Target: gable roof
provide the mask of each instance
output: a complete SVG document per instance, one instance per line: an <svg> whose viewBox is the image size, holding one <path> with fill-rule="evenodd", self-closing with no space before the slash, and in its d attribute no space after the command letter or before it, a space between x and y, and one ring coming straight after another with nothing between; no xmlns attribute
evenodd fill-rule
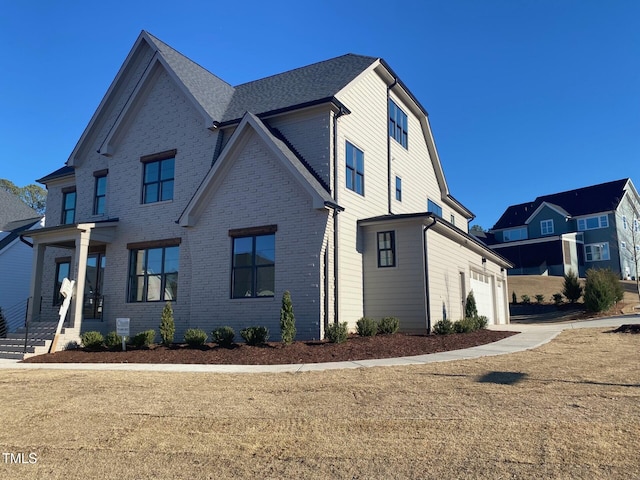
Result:
<svg viewBox="0 0 640 480"><path fill-rule="evenodd" d="M615 210L624 195L629 178L619 180L548 195L537 197L535 201L509 206L491 230L503 229L525 225L527 221L532 215L543 203L552 204L566 212L573 217Z"/></svg>
<svg viewBox="0 0 640 480"><path fill-rule="evenodd" d="M0 189L0 231L6 231L5 226L11 222L25 219L34 218L39 216L37 212L26 204L14 194L3 189Z"/></svg>

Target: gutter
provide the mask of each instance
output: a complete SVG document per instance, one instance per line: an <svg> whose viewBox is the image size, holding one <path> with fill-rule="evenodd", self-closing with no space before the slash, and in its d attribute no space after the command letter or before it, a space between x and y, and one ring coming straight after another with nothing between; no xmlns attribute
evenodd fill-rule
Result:
<svg viewBox="0 0 640 480"><path fill-rule="evenodd" d="M23 235L20 235L19 238L21 242L27 245L32 248L34 247L34 245L26 240L24 239Z"/></svg>

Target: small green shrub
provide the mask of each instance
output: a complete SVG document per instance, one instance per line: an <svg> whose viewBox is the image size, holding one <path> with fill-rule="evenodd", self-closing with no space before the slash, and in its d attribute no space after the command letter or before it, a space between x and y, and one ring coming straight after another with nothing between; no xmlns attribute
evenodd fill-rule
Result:
<svg viewBox="0 0 640 480"><path fill-rule="evenodd" d="M516 293L514 290L512 293L512 302L513 304L517 304L518 303Z"/></svg>
<svg viewBox="0 0 640 480"><path fill-rule="evenodd" d="M328 326L325 332L325 339L332 343L342 343L346 341L348 337L348 326L346 321L341 323L334 323Z"/></svg>
<svg viewBox="0 0 640 480"><path fill-rule="evenodd" d="M488 318L485 316L479 316L474 319L473 319L475 323L475 327L474 330L478 330L485 329L488 325Z"/></svg>
<svg viewBox="0 0 640 480"><path fill-rule="evenodd" d="M468 333L476 330L476 322L474 318L465 318L458 321L454 322L453 327L455 333Z"/></svg>
<svg viewBox="0 0 640 480"><path fill-rule="evenodd" d="M476 303L474 295L473 290L471 290L468 295L465 304L465 318L473 318L478 316Z"/></svg>
<svg viewBox="0 0 640 480"><path fill-rule="evenodd" d="M207 339L207 335L205 331L201 329L194 328L190 328L185 331L184 337L184 341L191 347L198 347L204 345Z"/></svg>
<svg viewBox="0 0 640 480"><path fill-rule="evenodd" d="M257 326L252 326L241 330L240 333L241 336L248 345L254 346L258 346L264 344L268 340L269 334L267 327Z"/></svg>
<svg viewBox="0 0 640 480"><path fill-rule="evenodd" d="M563 304L563 295L560 293L557 293L553 294L553 300L555 305L558 306Z"/></svg>
<svg viewBox="0 0 640 480"><path fill-rule="evenodd" d="M437 322L433 327L433 333L437 335L446 335L454 333L454 327L451 321L447 319L444 319Z"/></svg>
<svg viewBox="0 0 640 480"><path fill-rule="evenodd" d="M219 345L220 347L229 348L234 344L235 334L234 330L228 326L224 326L213 330L211 337L213 342Z"/></svg>
<svg viewBox="0 0 640 480"><path fill-rule="evenodd" d="M161 323L159 328L162 341L162 345L168 346L174 341L175 329L175 324L171 302L167 301L163 309L161 319Z"/></svg>
<svg viewBox="0 0 640 480"><path fill-rule="evenodd" d="M138 348L143 347L148 347L154 343L155 339L155 335L156 335L154 330L150 329L139 333L130 338L130 341L133 346Z"/></svg>
<svg viewBox="0 0 640 480"><path fill-rule="evenodd" d="M521 296L522 303L526 304L530 304L531 302L530 298L527 294Z"/></svg>
<svg viewBox="0 0 640 480"><path fill-rule="evenodd" d="M356 331L359 336L375 336L378 330L378 326L377 322L373 319L369 317L361 317L356 323Z"/></svg>
<svg viewBox="0 0 640 480"><path fill-rule="evenodd" d="M288 291L284 291L282 299L282 304L280 314L281 341L285 344L291 344L295 339L297 331L295 325L295 319L290 292Z"/></svg>
<svg viewBox="0 0 640 480"><path fill-rule="evenodd" d="M96 331L88 331L81 335L82 344L85 348L90 349L94 349L102 347L104 343L104 337L100 332Z"/></svg>
<svg viewBox="0 0 640 480"><path fill-rule="evenodd" d="M395 317L383 317L378 324L378 334L392 334L396 333L399 329L399 319Z"/></svg>
<svg viewBox="0 0 640 480"><path fill-rule="evenodd" d="M583 289L579 282L577 275L572 271L574 270L569 270L564 276L564 281L563 292L564 296L568 299L570 303L574 303L581 297L583 293Z"/></svg>
<svg viewBox="0 0 640 480"><path fill-rule="evenodd" d="M536 294L535 297L536 301L538 304L542 304L544 301L545 296L541 294Z"/></svg>
<svg viewBox="0 0 640 480"><path fill-rule="evenodd" d="M122 344L122 337L118 335L115 331L110 331L106 336L104 342L107 347L112 348L116 347Z"/></svg>

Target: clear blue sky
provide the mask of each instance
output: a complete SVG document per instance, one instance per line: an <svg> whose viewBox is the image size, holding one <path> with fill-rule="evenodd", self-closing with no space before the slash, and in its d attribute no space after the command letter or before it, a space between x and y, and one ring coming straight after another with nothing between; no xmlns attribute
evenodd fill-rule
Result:
<svg viewBox="0 0 640 480"><path fill-rule="evenodd" d="M37 0L4 3L0 16L0 49L3 68L0 78L0 176L23 186L63 166L137 37L144 28L228 82L234 85L350 52L384 58L429 112L433 133L451 193L478 216L474 222L490 228L508 205L533 200L536 196L627 177L640 184L640 1L632 0L408 0L397 2L374 0L259 1L247 0L233 4L199 0L113 1Z"/></svg>

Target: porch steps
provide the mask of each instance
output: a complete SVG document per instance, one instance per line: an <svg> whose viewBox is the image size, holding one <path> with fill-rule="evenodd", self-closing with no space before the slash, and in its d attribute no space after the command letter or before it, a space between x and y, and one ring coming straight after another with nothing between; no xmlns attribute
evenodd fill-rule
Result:
<svg viewBox="0 0 640 480"><path fill-rule="evenodd" d="M57 325L57 322L35 322L30 325L28 332L26 354L24 350L25 344L25 327L18 328L16 332L8 334L6 338L0 338L0 359L8 359L21 360L33 356L47 353L54 338Z"/></svg>

